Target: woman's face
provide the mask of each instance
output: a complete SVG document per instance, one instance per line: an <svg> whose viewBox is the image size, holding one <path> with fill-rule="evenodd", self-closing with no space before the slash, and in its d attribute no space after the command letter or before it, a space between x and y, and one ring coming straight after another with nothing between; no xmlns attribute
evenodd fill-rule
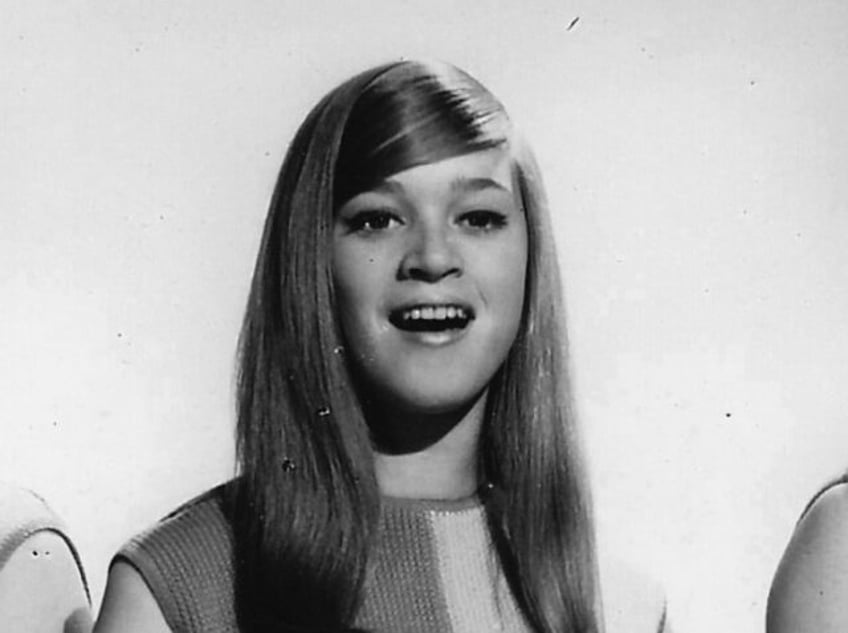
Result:
<svg viewBox="0 0 848 633"><path fill-rule="evenodd" d="M334 281L342 327L351 359L370 395L382 403L416 414L447 413L468 405L481 394L505 358L516 336L521 318L527 258L527 224L514 190L510 156L505 149L490 149L415 167L389 177L374 189L355 196L340 207L335 218L332 256Z"/></svg>

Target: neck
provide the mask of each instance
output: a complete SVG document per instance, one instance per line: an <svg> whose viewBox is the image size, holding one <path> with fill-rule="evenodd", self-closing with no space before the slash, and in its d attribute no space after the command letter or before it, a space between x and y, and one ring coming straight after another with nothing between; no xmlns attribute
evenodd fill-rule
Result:
<svg viewBox="0 0 848 633"><path fill-rule="evenodd" d="M446 424L444 415L436 419L426 419L434 416L409 416L393 428L426 425L450 429L433 442L410 452L398 452L379 448L375 450L375 468L378 485L382 494L393 497L425 499L457 499L469 496L478 489L478 445L486 399L485 393L467 410L454 415L453 424Z"/></svg>

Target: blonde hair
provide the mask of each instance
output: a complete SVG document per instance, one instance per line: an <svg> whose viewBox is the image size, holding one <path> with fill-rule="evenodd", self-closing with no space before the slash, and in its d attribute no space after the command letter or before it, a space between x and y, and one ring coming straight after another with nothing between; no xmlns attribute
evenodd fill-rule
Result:
<svg viewBox="0 0 848 633"><path fill-rule="evenodd" d="M342 354L343 338L337 321L329 255L334 210L347 198L406 168L491 147L509 147L528 225L529 255L522 322L517 339L491 384L480 448L480 468L494 487L485 505L489 524L501 563L520 608L535 632L598 632L596 569L591 510L568 382L558 268L542 184L532 154L514 135L502 105L475 79L450 65L403 61L375 68L355 76L329 93L307 116L290 147L280 173L267 218L240 339L237 442L240 473L231 505L237 561L236 599L240 626L246 631L285 630L347 630L356 616L380 501L375 478L368 428L350 371Z"/></svg>

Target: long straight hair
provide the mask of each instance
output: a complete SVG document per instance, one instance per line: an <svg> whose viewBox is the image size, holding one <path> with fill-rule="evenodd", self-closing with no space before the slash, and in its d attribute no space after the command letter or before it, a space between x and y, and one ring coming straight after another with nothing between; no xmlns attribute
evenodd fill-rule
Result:
<svg viewBox="0 0 848 633"><path fill-rule="evenodd" d="M239 471L230 500L236 559L236 608L240 626L245 632L350 630L359 606L380 505L368 428L345 355L332 287L331 241L334 211L342 202L404 169L487 148L502 147L509 149L529 232L529 256L522 321L516 341L491 384L479 452L481 472L495 488L486 503L488 522L504 572L517 602L532 629L540 633L594 633L601 630L591 511L571 403L564 348L558 269L541 181L530 152L515 136L501 104L473 78L450 65L406 61L385 65L357 75L328 94L307 116L287 152L270 205L242 329L239 354L237 444Z"/></svg>

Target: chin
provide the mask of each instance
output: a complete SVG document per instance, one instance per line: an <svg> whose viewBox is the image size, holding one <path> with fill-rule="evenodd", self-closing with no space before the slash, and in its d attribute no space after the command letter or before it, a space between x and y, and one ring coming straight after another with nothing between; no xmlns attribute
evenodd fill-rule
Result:
<svg viewBox="0 0 848 633"><path fill-rule="evenodd" d="M415 390L393 390L390 400L390 406L394 406L398 409L412 415L434 416L455 413L463 414L472 408L485 393L485 387L470 386L458 389L454 382L447 388L443 386L434 386L429 389L422 389L420 385Z"/></svg>

